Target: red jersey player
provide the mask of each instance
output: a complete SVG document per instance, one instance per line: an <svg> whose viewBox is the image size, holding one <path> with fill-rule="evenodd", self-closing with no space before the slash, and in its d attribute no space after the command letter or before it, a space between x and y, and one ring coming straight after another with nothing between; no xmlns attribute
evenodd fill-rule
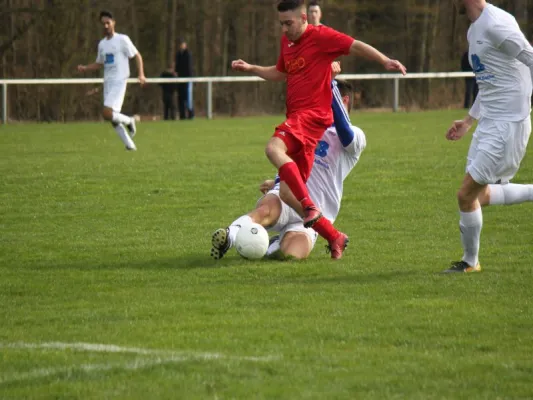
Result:
<svg viewBox="0 0 533 400"><path fill-rule="evenodd" d="M281 182L281 198L286 199L290 190L300 202L305 211L304 226L313 228L328 241L332 258L339 259L348 243L348 236L334 228L330 221L323 217L321 213L310 198L305 184L313 166L315 148L323 133L333 122L331 107L332 100L331 81L331 63L340 56L349 54L363 57L381 63L387 71L398 71L405 75L405 67L398 61L390 59L374 48L364 43L323 25L315 26L308 24L304 0L284 0L279 2L277 7L283 35L281 42L281 52L276 65L267 67L249 64L242 60L233 61L232 66L236 70L250 72L267 80L287 81L286 121L277 127L265 150L267 157L277 169Z"/></svg>

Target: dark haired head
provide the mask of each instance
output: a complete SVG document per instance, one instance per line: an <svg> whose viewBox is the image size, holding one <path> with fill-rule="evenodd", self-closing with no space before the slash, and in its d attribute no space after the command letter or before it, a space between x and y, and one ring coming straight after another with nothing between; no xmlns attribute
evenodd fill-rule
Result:
<svg viewBox="0 0 533 400"><path fill-rule="evenodd" d="M304 0L282 0L278 3L277 8L278 12L294 11L305 6L305 4Z"/></svg>
<svg viewBox="0 0 533 400"><path fill-rule="evenodd" d="M342 96L350 96L353 92L353 88L352 84L347 81L340 79L336 79L337 83L337 86Z"/></svg>
<svg viewBox="0 0 533 400"><path fill-rule="evenodd" d="M110 19L114 19L112 13L110 11L104 10L100 12L100 14L99 19L103 19L101 18L106 17Z"/></svg>
<svg viewBox="0 0 533 400"><path fill-rule="evenodd" d="M309 0L308 7L308 8L311 7L316 6L320 6L317 0L311 0L310 2Z"/></svg>
<svg viewBox="0 0 533 400"><path fill-rule="evenodd" d="M348 112L350 112L352 108L353 100L353 86L347 81L339 79L336 79L337 83L337 86L343 98L347 96L349 98L347 106Z"/></svg>

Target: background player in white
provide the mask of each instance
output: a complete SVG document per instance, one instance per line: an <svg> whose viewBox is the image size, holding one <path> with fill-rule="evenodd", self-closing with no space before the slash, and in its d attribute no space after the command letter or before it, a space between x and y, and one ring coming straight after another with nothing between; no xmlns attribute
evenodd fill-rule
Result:
<svg viewBox="0 0 533 400"><path fill-rule="evenodd" d="M145 84L143 61L142 57L128 36L115 32L115 21L112 14L108 11L101 11L100 16L100 21L104 28L105 38L99 42L96 62L88 65L77 65L78 72L98 70L104 67L104 107L102 113L104 119L111 122L114 128L125 145L127 150L137 150L132 139L136 132L135 118L120 113L126 92L127 80L130 76L129 59L135 57L137 66L138 78L141 85ZM127 127L129 134L125 131Z"/></svg>
<svg viewBox="0 0 533 400"><path fill-rule="evenodd" d="M533 49L526 39L513 16L483 0L454 0L456 6L462 14L466 14L472 23L468 31L469 56L479 87L479 94L469 113L463 120L455 121L445 136L450 140L458 140L466 134L475 120L479 121L468 152L466 174L458 194L461 237L464 253L461 261L452 263L451 267L443 272L475 272L481 270L478 259L480 236L482 225L482 217L481 206L501 204L507 205L533 201L533 185L512 184L507 182L515 175L524 156L531 131L531 122L530 118L532 86L533 60Z"/></svg>
<svg viewBox="0 0 533 400"><path fill-rule="evenodd" d="M314 165L307 183L310 195L328 219L334 221L339 212L343 189L343 182L358 161L362 152L366 146L366 139L362 130L351 125L348 113L351 108L353 92L349 83L342 81L333 81L333 99L332 106L335 124L326 130L316 149ZM261 186L261 191L266 194L262 197L253 211L240 217L227 228L219 229L213 233L211 255L216 259L220 259L233 246L238 230L242 224L251 220L264 226L271 231L280 233L279 238L271 243L267 255L280 249L284 255L299 259L306 258L310 253L318 236L314 230L303 226L303 208L293 195L289 205L281 201L279 190L279 179L264 182Z"/></svg>

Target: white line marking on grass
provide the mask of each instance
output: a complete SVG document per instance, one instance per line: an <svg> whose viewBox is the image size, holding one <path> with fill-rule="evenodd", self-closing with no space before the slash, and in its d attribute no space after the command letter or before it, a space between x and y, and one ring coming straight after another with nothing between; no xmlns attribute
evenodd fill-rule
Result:
<svg viewBox="0 0 533 400"><path fill-rule="evenodd" d="M22 349L45 350L68 350L101 353L111 353L134 354L144 357L131 362L100 364L83 364L76 366L53 368L41 368L0 377L0 384L37 379L53 376L65 376L68 380L75 372L83 372L87 373L114 370L137 370L162 365L198 360L223 360L265 362L280 359L280 356L232 356L216 353L166 350L131 347L125 347L114 345L83 343L69 343L59 342L37 343L16 342L12 343L0 343L0 349Z"/></svg>
<svg viewBox="0 0 533 400"><path fill-rule="evenodd" d="M82 364L77 366L54 368L41 368L32 370L28 372L18 373L3 377L0 377L0 384L10 383L20 381L32 380L54 376L60 376L64 375L68 379L76 372L90 373L95 372L103 372L113 370L136 370L148 368L161 365L183 362L190 360L190 358L184 357L171 357L167 358L145 359L134 360L134 362L105 364Z"/></svg>
<svg viewBox="0 0 533 400"><path fill-rule="evenodd" d="M189 359L211 360L222 359L261 362L266 362L282 358L278 356L233 356L217 353L186 351L181 351L154 349L131 347L124 347L115 345L84 343L73 343L57 342L37 343L15 342L13 343L0 343L0 348L21 349L67 350L71 350L104 353L125 353L152 356L185 357Z"/></svg>

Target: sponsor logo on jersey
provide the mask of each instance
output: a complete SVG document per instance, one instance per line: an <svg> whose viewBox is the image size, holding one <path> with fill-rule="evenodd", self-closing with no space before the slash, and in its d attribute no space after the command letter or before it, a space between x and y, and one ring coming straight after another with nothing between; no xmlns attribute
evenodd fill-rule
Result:
<svg viewBox="0 0 533 400"><path fill-rule="evenodd" d="M320 157L325 157L327 156L330 145L325 141L321 140L317 145L316 149L315 150L315 155L319 156Z"/></svg>
<svg viewBox="0 0 533 400"><path fill-rule="evenodd" d="M288 73L293 74L301 70L305 67L306 63L305 59L302 57L298 57L298 58L287 60L285 62L285 68L287 72Z"/></svg>
<svg viewBox="0 0 533 400"><path fill-rule="evenodd" d="M484 64L482 64L480 59L478 55L474 54L472 54L471 57L471 61L473 70L475 73L479 73L484 72L486 68Z"/></svg>
<svg viewBox="0 0 533 400"><path fill-rule="evenodd" d="M104 64L114 64L114 54L112 53L106 53L105 55L105 59Z"/></svg>

